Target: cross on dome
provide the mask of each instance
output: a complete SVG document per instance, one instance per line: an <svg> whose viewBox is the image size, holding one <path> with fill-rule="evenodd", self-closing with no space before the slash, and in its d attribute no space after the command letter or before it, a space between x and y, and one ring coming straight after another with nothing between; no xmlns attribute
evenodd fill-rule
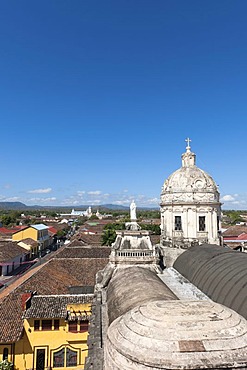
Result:
<svg viewBox="0 0 247 370"><path fill-rule="evenodd" d="M188 143L187 144L186 150L189 151L191 147L190 148L190 143L192 140L188 138L184 140Z"/></svg>

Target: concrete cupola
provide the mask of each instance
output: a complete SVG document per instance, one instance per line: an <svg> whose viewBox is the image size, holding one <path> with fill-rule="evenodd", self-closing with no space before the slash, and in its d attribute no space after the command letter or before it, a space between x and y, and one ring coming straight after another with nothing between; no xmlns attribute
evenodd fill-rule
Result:
<svg viewBox="0 0 247 370"><path fill-rule="evenodd" d="M188 143L187 147L186 148L186 152L182 154L182 167L191 167L195 166L196 162L196 155L190 151L191 148L189 144L190 140L191 139L187 139Z"/></svg>
<svg viewBox="0 0 247 370"><path fill-rule="evenodd" d="M196 166L196 155L191 150L190 143L191 139L186 139L187 144L186 148L186 152L182 154L182 166L168 177L163 184L161 195L161 243L164 248L169 247L177 249L174 253L175 258L185 249L193 245L205 243L214 244L220 244L219 234L221 209L220 196L217 185L211 176L203 170Z"/></svg>

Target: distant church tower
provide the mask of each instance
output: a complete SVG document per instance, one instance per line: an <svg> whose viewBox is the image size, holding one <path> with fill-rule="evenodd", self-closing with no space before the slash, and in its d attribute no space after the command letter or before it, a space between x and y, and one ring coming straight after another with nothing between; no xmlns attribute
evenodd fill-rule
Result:
<svg viewBox="0 0 247 370"><path fill-rule="evenodd" d="M196 155L191 152L190 139L186 139L187 143L186 151L182 156L182 167L170 175L163 185L161 195L161 245L165 258L165 262L167 266L171 266L177 257L186 249L194 245L206 243L211 244L220 244L219 230L220 226L221 204L219 200L220 196L217 186L211 176L196 166Z"/></svg>

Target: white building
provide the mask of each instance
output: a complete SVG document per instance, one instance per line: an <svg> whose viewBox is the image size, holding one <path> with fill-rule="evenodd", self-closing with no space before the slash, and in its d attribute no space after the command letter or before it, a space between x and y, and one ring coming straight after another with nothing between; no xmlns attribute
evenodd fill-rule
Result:
<svg viewBox="0 0 247 370"><path fill-rule="evenodd" d="M165 256L167 266L172 265L177 256L186 249L193 245L206 243L211 244L220 244L220 238L219 234L220 226L221 204L219 200L220 196L217 186L212 177L204 171L196 166L196 155L190 151L189 139L187 139L188 144L186 148L186 152L182 155L182 167L170 175L163 185L161 195L161 243L163 252Z"/></svg>
<svg viewBox="0 0 247 370"><path fill-rule="evenodd" d="M75 209L72 209L71 213L61 213L60 216L84 216L89 218L93 215L91 207L89 206L86 211L79 211L81 210L76 211Z"/></svg>

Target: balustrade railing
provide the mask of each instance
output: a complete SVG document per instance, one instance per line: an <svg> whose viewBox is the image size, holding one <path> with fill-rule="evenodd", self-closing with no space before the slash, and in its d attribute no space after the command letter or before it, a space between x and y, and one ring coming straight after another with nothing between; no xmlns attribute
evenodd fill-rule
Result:
<svg viewBox="0 0 247 370"><path fill-rule="evenodd" d="M118 257L152 257L153 255L153 251L129 251L119 250L115 252L115 256Z"/></svg>

